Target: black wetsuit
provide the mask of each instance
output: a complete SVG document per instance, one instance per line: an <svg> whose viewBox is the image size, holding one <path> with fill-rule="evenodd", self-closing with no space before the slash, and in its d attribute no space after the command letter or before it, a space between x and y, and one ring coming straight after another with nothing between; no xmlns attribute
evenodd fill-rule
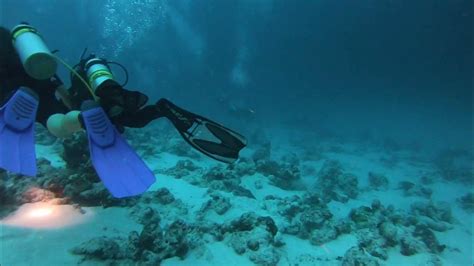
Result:
<svg viewBox="0 0 474 266"><path fill-rule="evenodd" d="M164 117L171 121L182 137L197 150L217 160L230 163L238 159L239 151L247 145L244 137L208 119L185 110L162 98L156 104L146 105L148 97L141 92L127 90L112 80L106 80L93 93L99 97L99 103L119 131L123 133L124 127L130 127L141 128L157 118ZM27 75L12 44L10 31L0 26L0 106L11 97L16 90L23 86L35 91L39 97L39 103L36 120L45 126L49 117L54 114L69 112L68 108L56 95L57 88L63 84L57 75L47 80L36 80ZM86 85L77 76L71 75L71 87L69 91L71 108L79 111L83 102L94 98ZM202 130L206 130L209 134L215 137L211 140L196 138L193 133L198 127ZM85 69L86 58L76 65L76 72L82 79L87 80Z"/></svg>
<svg viewBox="0 0 474 266"><path fill-rule="evenodd" d="M133 91L125 89L113 80L106 80L95 91L95 95L99 97L99 103L108 115L114 125L122 132L124 127L141 128L157 118L163 117L166 113L160 108L160 104L149 105L145 106L148 100L148 96L138 91ZM71 87L69 91L75 109L80 109L80 105L83 101L93 99L93 97L83 82L77 76L71 75ZM85 59L76 66L75 71L81 76L83 80L88 80L84 68Z"/></svg>

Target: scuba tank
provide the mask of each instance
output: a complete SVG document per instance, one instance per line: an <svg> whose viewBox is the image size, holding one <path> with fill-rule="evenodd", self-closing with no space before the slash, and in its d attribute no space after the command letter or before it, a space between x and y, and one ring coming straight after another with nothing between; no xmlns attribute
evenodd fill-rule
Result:
<svg viewBox="0 0 474 266"><path fill-rule="evenodd" d="M70 79L71 77L71 87L69 91L75 105L74 108L80 108L82 102L86 100L97 99L97 90L107 81L114 81L114 77L107 62L103 59L99 58L92 54L86 58L83 58L86 49L81 57L80 62L73 67L74 72L71 72Z"/></svg>
<svg viewBox="0 0 474 266"><path fill-rule="evenodd" d="M98 87L106 81L110 80L114 81L114 77L106 61L94 56L96 55L91 55L91 57L86 61L84 66L84 70L86 74L88 83L95 92Z"/></svg>
<svg viewBox="0 0 474 266"><path fill-rule="evenodd" d="M87 52L87 47L81 56L80 60L81 61L74 66L70 76L71 80L71 84L70 93L74 102L80 104L75 107L79 108L81 103L86 100L93 99L97 99L97 93L105 87L109 86L112 84L118 84L112 71L110 65L117 65L124 71L125 77L124 83L118 86L124 87L128 81L128 72L126 68L119 63L100 58L93 54L89 55L88 57L84 58L85 53Z"/></svg>
<svg viewBox="0 0 474 266"><path fill-rule="evenodd" d="M23 22L12 29L12 42L19 56L25 71L29 76L35 79L40 80L48 79L55 75L58 66L57 62L52 54L35 28Z"/></svg>
<svg viewBox="0 0 474 266"><path fill-rule="evenodd" d="M128 82L129 77L127 69L121 64L117 62L111 61L97 57L95 54L91 54L87 59L83 59L84 53L88 50L86 49L81 57L81 61L74 67L78 67L78 72L87 77L87 82L95 92L105 81L112 81L119 84L116 80L111 70L110 65L116 65L120 67L123 71L125 75L125 81L119 86L124 87Z"/></svg>

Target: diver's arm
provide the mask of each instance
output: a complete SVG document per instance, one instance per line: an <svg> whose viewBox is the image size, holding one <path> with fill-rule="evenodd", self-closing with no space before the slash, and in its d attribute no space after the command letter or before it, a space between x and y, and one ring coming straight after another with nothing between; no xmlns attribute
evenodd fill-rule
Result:
<svg viewBox="0 0 474 266"><path fill-rule="evenodd" d="M52 135L61 138L65 138L69 137L74 133L78 131L82 130L82 126L80 122L80 111L76 110L73 110L74 106L69 93L67 89L59 79L60 78L56 77L57 81L56 82L57 86L55 87L55 91L61 100L61 101L56 100L50 104L55 105L62 105L66 106L69 112L65 111L61 112L52 112L54 109L50 109L45 125Z"/></svg>
<svg viewBox="0 0 474 266"><path fill-rule="evenodd" d="M151 122L165 115L157 109L155 105L148 105L135 112L131 113L126 113L114 119L116 124L117 123L123 126L133 128L140 128L144 127Z"/></svg>
<svg viewBox="0 0 474 266"><path fill-rule="evenodd" d="M58 105L64 105L70 111L58 112L50 113L45 124L50 133L59 138L65 138L69 137L74 133L78 131L82 130L82 125L80 121L80 111L74 109L73 100L72 102L71 96L68 90L60 79L56 74L51 81L51 86L55 87L55 91L56 95L60 98L60 101L56 101L51 104Z"/></svg>
<svg viewBox="0 0 474 266"><path fill-rule="evenodd" d="M69 110L72 110L73 108L72 100L67 88L62 84L57 87L56 88L56 92L64 104L65 105L66 105Z"/></svg>

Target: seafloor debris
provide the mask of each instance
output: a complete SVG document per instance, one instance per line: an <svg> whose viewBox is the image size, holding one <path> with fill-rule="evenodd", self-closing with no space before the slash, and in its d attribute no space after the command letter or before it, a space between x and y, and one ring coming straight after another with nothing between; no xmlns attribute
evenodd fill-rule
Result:
<svg viewBox="0 0 474 266"><path fill-rule="evenodd" d="M79 172L71 173L66 170L63 177L52 180L55 184L59 184L64 188L63 192L64 196L71 198L73 202L81 204L83 206L130 206L138 197L123 198L123 199L114 198L99 179L93 169L87 168L91 171L84 170Z"/></svg>
<svg viewBox="0 0 474 266"><path fill-rule="evenodd" d="M368 254L367 253L363 248L359 247L351 247L345 254L342 260L342 265L345 266L356 266L360 265L369 266L376 266L380 265L380 264L377 259Z"/></svg>
<svg viewBox="0 0 474 266"><path fill-rule="evenodd" d="M176 201L176 200L172 193L166 188L161 188L155 191L149 191L143 194L139 201L141 201L148 204L149 203L155 203L163 205L167 205L172 203Z"/></svg>
<svg viewBox="0 0 474 266"><path fill-rule="evenodd" d="M163 228L160 225L161 218L155 210L148 208L143 212L143 216L141 220L143 223L143 230L139 233L135 231L130 232L128 239L120 238L97 237L83 243L71 250L73 254L84 256L85 260L107 261L112 260L126 264L135 261L148 265L159 265L162 260L175 256L182 257L186 254L189 248L187 239L188 231L188 225L183 221L178 219L172 222L167 226Z"/></svg>
<svg viewBox="0 0 474 266"><path fill-rule="evenodd" d="M428 217L435 221L440 222L453 223L454 221L452 214L451 208L449 204L445 202L439 202L435 203L431 201L427 202L416 202L411 205L411 212L416 215L419 215Z"/></svg>
<svg viewBox="0 0 474 266"><path fill-rule="evenodd" d="M404 196L419 196L427 199L431 198L433 192L430 188L420 185L418 185L412 182L406 181L402 181L398 183L398 189L402 190L404 194Z"/></svg>
<svg viewBox="0 0 474 266"><path fill-rule="evenodd" d="M36 126L35 129L35 140L36 144L43 145L47 146L52 145L57 141L57 138L50 133L45 127L41 126Z"/></svg>
<svg viewBox="0 0 474 266"><path fill-rule="evenodd" d="M299 160L294 154L290 154L283 157L281 162L276 161L272 160L260 160L256 162L256 171L266 176L268 176L270 183L274 185L283 189L289 190L298 188L298 180L300 179Z"/></svg>
<svg viewBox="0 0 474 266"><path fill-rule="evenodd" d="M297 155L293 153L287 154L281 157L278 161L271 159L271 142L266 142L252 154L252 162L256 171L269 178L271 184L286 190L295 189L299 187L298 181L301 177L300 170L300 161Z"/></svg>
<svg viewBox="0 0 474 266"><path fill-rule="evenodd" d="M165 143L162 147L162 151L165 151L170 153L174 155L176 155L187 158L198 159L203 156L200 153L190 148L189 144L179 137L175 135L173 136L169 136L169 141ZM172 133L176 134L175 132Z"/></svg>
<svg viewBox="0 0 474 266"><path fill-rule="evenodd" d="M162 172L164 173L164 174L172 176L178 179L182 178L191 174L199 174L202 170L202 169L194 164L191 160L187 159L185 160L179 160L174 167L169 168Z"/></svg>
<svg viewBox="0 0 474 266"><path fill-rule="evenodd" d="M377 189L381 189L385 190L389 188L389 179L384 175L379 173L369 172L368 175L369 184L372 188Z"/></svg>
<svg viewBox="0 0 474 266"><path fill-rule="evenodd" d="M124 242L124 239L118 238L112 238L103 236L95 238L89 240L72 249L71 253L84 256L84 260L112 260L123 259L125 253L123 249L119 244Z"/></svg>
<svg viewBox="0 0 474 266"><path fill-rule="evenodd" d="M415 228L413 235L415 237L422 240L430 252L435 253L439 253L443 251L446 247L446 245L440 245L433 231L427 226L423 224L417 224Z"/></svg>
<svg viewBox="0 0 474 266"><path fill-rule="evenodd" d="M119 238L98 237L85 242L74 248L70 251L74 254L83 256L83 260L91 260L107 262L113 260L117 263L126 265L130 261L140 262L146 265L159 265L164 259L172 257L184 257L190 249L202 247L206 240L205 234L213 235L216 240L225 242L239 254L246 254L256 265L276 265L281 257L278 248L285 244L277 237L278 229L272 218L263 216L259 216L254 213L246 213L236 219L224 224L189 224L180 219L174 220L166 226L162 226L161 217L155 209L145 208L141 213L140 221L143 225L141 232L131 231L127 239Z"/></svg>
<svg viewBox="0 0 474 266"><path fill-rule="evenodd" d="M434 173L424 173L419 179L421 183L421 184L426 185L430 185L434 183L436 181L437 177Z"/></svg>
<svg viewBox="0 0 474 266"><path fill-rule="evenodd" d="M409 211L400 210L391 205L385 206L378 200L374 200L370 206L361 205L352 209L345 218L334 218L331 201L347 202L358 197L358 177L345 171L338 161L326 161L318 173L316 187L309 192L281 198L274 195L267 195L262 203L267 216L249 212L223 223L215 223L208 220L206 214L215 212L217 218L235 214L229 194L255 199L254 194L241 183L242 178L258 173L267 177L271 184L285 190L300 189L300 159L294 154L288 154L277 160L272 160L270 143L263 147L250 158L242 157L239 163L225 166L219 165L207 169L188 159L178 161L174 167L162 172L206 189L210 197L197 212L191 212L185 204L165 188L147 192L140 196L126 199L116 199L111 196L95 173L88 159L89 154L83 136L78 135L75 139L63 143L64 150L63 157L67 163L67 169L55 169L44 158L38 161L39 170L38 179L29 179L19 176L0 171L0 209L7 211L9 206L17 206L23 202L31 202L60 197L85 206L116 206L129 207L130 217L143 226L141 230L133 231L123 237L98 237L85 242L73 249L73 254L82 255L85 259L126 265L136 261L144 264L155 265L170 257L184 257L189 250L200 248L213 241L222 241L237 253L246 256L257 265L277 265L282 255L282 234L294 235L318 246L329 242L344 234L354 234L359 244L347 251L342 261L342 265L379 265L388 259L388 250L392 248L399 249L401 254L408 256L425 252L438 255L447 248L438 240L435 233L450 230L455 222L449 204L440 202L414 202ZM408 181L403 181L398 184L404 195L430 198L432 194L431 188ZM384 190L389 189L389 180L384 174L370 172L369 183L372 188ZM141 154L150 154L157 151L139 143L154 136L148 134L133 135L131 139L135 142ZM186 156L191 156L183 149L190 150L189 146L156 140L158 144ZM473 193L459 197L458 202L464 209L472 211L474 204ZM253 182L261 189L265 188L265 180ZM431 179L423 183L431 184Z"/></svg>
<svg viewBox="0 0 474 266"><path fill-rule="evenodd" d="M356 199L359 192L358 185L358 180L356 176L350 173L345 173L341 165L338 161L330 160L325 162L318 174L318 179L315 186L316 191L320 191L323 198L327 201L333 200L342 202L346 202L350 199Z"/></svg>
<svg viewBox="0 0 474 266"><path fill-rule="evenodd" d="M31 203L35 202L48 201L56 198L56 195L52 192L48 190L39 188L37 187L31 187L22 193L22 200L21 198L22 203Z"/></svg>
<svg viewBox="0 0 474 266"><path fill-rule="evenodd" d="M165 135L169 135L169 138L163 137L157 137L156 133L152 130L144 130L133 128L127 128L125 131L126 138L128 143L138 152L141 158L146 159L150 157L156 158L163 150L162 146L167 145L167 140L171 139L172 135L171 130L167 130L162 128L156 130L160 130L160 136Z"/></svg>
<svg viewBox="0 0 474 266"><path fill-rule="evenodd" d="M7 172L3 170L0 169L0 218L1 218L7 215L15 209L17 204L19 204L17 201L16 194L17 188L9 185L10 181L7 176Z"/></svg>
<svg viewBox="0 0 474 266"><path fill-rule="evenodd" d="M335 239L342 234L350 232L350 228L345 222L341 221L337 222L332 219L333 216L324 202L320 199L319 194L306 194L302 197L295 196L290 198L277 199L275 198L265 198L268 200L276 201L278 213L287 219L286 225L282 227L282 232L289 234L295 235L303 239L309 239L313 245L320 245Z"/></svg>
<svg viewBox="0 0 474 266"><path fill-rule="evenodd" d="M260 161L270 160L271 156L271 142L267 142L262 145L262 146L255 150L255 151L252 156L252 159L254 163L258 163Z"/></svg>
<svg viewBox="0 0 474 266"><path fill-rule="evenodd" d="M138 235L138 241L135 240L136 233L132 232L129 238L131 241L130 245L132 254L135 254L134 259L157 265L164 259L176 256L181 257L185 256L189 248L187 241L188 225L182 220L176 220L170 224L164 229L160 227L159 220L149 220L144 226L143 230Z"/></svg>
<svg viewBox="0 0 474 266"><path fill-rule="evenodd" d="M130 209L130 213L131 217L135 219L138 223L142 224L146 223L141 219L149 219L146 217L150 216L150 212L154 211L153 207L154 208L159 208L159 212L161 216L166 217L168 222L170 219L187 217L188 213L189 213L188 209L183 202L179 199L175 199L173 195L165 188L163 188L156 191L150 191L143 194L141 198L137 199L135 203Z"/></svg>
<svg viewBox="0 0 474 266"><path fill-rule="evenodd" d="M251 261L258 265L276 265L280 259L281 255L277 248L284 244L276 237L278 229L273 219L267 216L259 216L254 213L243 213L240 217L221 227L221 231L223 234L226 241L234 250L237 254L247 254Z"/></svg>
<svg viewBox="0 0 474 266"><path fill-rule="evenodd" d="M433 162L435 166L438 170L441 176L445 179L449 181L457 181L462 182L467 184L471 184L474 177L474 156L472 151L464 150L458 150L448 149L440 152L436 157Z"/></svg>
<svg viewBox="0 0 474 266"><path fill-rule="evenodd" d="M423 219L416 212L414 216L393 208L381 206L377 209L365 207L359 207L351 212L351 219L355 224L356 229L354 233L358 236L360 246L366 251L373 256L385 260L388 258L386 247L400 245L400 250L403 255L411 255L422 252L440 253L445 247L439 244L434 234L428 226L423 223Z"/></svg>
<svg viewBox="0 0 474 266"><path fill-rule="evenodd" d="M194 185L207 188L212 191L222 191L229 192L236 196L240 196L252 198L255 198L251 191L247 189L240 185L242 175L246 174L246 172L242 172L238 169L235 169L236 166L230 165L223 167L219 165L214 167L210 169L202 175L190 175L183 178Z"/></svg>
<svg viewBox="0 0 474 266"><path fill-rule="evenodd" d="M37 178L26 177L21 175L8 173L4 170L0 170L0 217L7 215L16 209L20 204L48 200L55 198L62 197L62 190L56 185L49 183L48 181L59 176L59 174L55 173L49 161L42 159L38 159L37 163L38 169L38 173ZM47 175L48 172L51 172L51 175Z"/></svg>
<svg viewBox="0 0 474 266"><path fill-rule="evenodd" d="M210 199L204 203L203 204L200 209L198 213L198 216L202 218L202 216L206 214L209 210L214 210L218 215L222 215L226 213L232 206L232 205L229 198L222 195L221 193L214 192L210 194L211 199Z"/></svg>
<svg viewBox="0 0 474 266"><path fill-rule="evenodd" d="M457 200L461 207L463 209L467 211L472 212L474 211L474 193L470 192L461 197Z"/></svg>
<svg viewBox="0 0 474 266"><path fill-rule="evenodd" d="M411 212L399 210L390 205L386 207L382 205L380 201L374 200L370 206L361 206L351 210L348 219L335 219L324 202L318 194L312 193L301 197L295 196L286 198L266 197L267 210L277 210L278 214L286 218L287 222L282 224L282 233L295 235L303 239L308 239L313 245L320 245L335 239L341 234L353 234L357 236L359 246L368 254L383 261L388 259L388 248L399 246L402 255L411 255L422 252L427 252L436 254L442 252L445 246L439 243L433 231L445 231L451 228L452 218L449 210L444 204L434 205L425 205L415 204Z"/></svg>
<svg viewBox="0 0 474 266"><path fill-rule="evenodd" d="M86 165L89 160L89 153L87 136L82 132L78 132L71 137L66 139L62 140L63 151L61 154L62 159L66 162L68 168L71 169L85 168L84 165Z"/></svg>

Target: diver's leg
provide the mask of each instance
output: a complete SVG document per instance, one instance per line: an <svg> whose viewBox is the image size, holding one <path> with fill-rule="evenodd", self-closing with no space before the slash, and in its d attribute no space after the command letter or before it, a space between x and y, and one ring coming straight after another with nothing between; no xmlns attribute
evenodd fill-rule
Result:
<svg viewBox="0 0 474 266"><path fill-rule="evenodd" d="M190 112L179 107L166 99L161 99L156 103L156 108L160 114L170 120L181 135L191 146L210 157L223 162L231 163L238 159L239 152L246 146L247 142L245 137L219 124L201 116Z"/></svg>
<svg viewBox="0 0 474 266"><path fill-rule="evenodd" d="M155 105L150 105L146 106L134 113L125 115L119 118L119 123L124 126L126 127L137 128L141 128L145 126L151 122L152 121L161 117L163 117L163 115L158 108L157 109Z"/></svg>

